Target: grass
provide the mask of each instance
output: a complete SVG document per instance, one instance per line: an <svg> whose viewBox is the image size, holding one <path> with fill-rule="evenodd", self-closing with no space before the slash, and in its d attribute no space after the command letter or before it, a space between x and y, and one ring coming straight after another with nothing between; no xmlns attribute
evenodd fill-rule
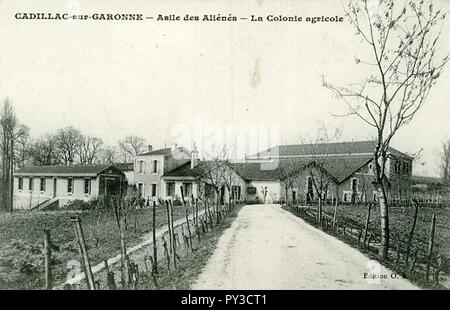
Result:
<svg viewBox="0 0 450 310"><path fill-rule="evenodd" d="M120 252L120 241L119 232L113 210L108 209L78 212L68 211L33 212L6 214L0 214L0 289L39 289L44 287L44 270L42 250L44 229L49 229L51 233L51 239L54 246L52 253L52 272L56 284L63 282L68 272L68 263L74 259L79 260L78 249L75 240L75 234L70 218L75 214L80 215L92 266L106 259L116 255ZM144 234L151 232L152 226L152 209L128 210L128 229L126 233L126 240L128 247L140 243ZM166 224L166 213L165 208L158 207L156 213L156 226L160 227ZM174 220L182 218L185 214L182 206L174 207Z"/></svg>
<svg viewBox="0 0 450 310"><path fill-rule="evenodd" d="M429 233L431 226L432 215L436 214L436 228L433 255L434 259L439 254L449 259L450 253L450 207L419 207L415 231L413 241L413 248L420 248L424 256L425 255L428 244ZM392 241L406 244L412 224L414 212L414 208L410 207L390 207L389 212L390 236ZM367 206L339 205L336 212L337 220L351 224L353 227L364 228L367 217L368 210ZM353 247L357 248L374 259L378 259L375 248L368 249L364 247L353 238L340 234L336 234L334 230L328 230L326 232L342 240ZM412 281L422 287L444 288L441 286L435 286L425 283L424 278L424 257L418 260L417 271L413 274L408 276ZM370 219L369 230L378 235L380 234L380 219L379 206L371 207L371 215ZM308 216L303 212L297 213L294 208L284 206L283 208L304 219L313 226L318 226L316 220ZM403 272L404 266L401 260L397 263L392 259L382 262L387 266L397 271ZM333 215L334 211L334 206L323 206L323 212L329 215ZM444 270L448 275L448 266L444 266ZM401 252L401 258L404 258L404 252ZM393 245L390 250L395 250ZM318 207L310 207L315 210Z"/></svg>
<svg viewBox="0 0 450 310"><path fill-rule="evenodd" d="M431 227L432 215L436 213L435 251L449 256L450 252L450 207L419 207L415 231L414 242L427 244ZM393 237L403 242L407 241L412 224L414 213L414 207L390 207L389 212L390 230ZM368 208L365 206L339 205L337 211L337 218L345 218L360 224L364 225L367 217ZM370 228L376 231L380 231L380 215L379 206L371 209ZM334 206L324 206L324 211L328 214L333 214L334 210Z"/></svg>
<svg viewBox="0 0 450 310"><path fill-rule="evenodd" d="M157 281L157 288L149 272L141 272L138 289L155 289L170 290L174 289L189 290L194 283L216 248L219 238L226 229L230 227L243 205L236 205L218 226L217 225L211 230L202 235L201 243L195 238L194 246L195 250L194 253L183 256L179 262L178 262L176 271L168 272L167 268L164 263L160 263Z"/></svg>

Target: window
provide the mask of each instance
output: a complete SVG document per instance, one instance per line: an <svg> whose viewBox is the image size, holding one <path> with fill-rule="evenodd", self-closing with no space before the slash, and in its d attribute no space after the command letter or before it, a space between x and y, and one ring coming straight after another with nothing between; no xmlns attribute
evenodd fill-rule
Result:
<svg viewBox="0 0 450 310"><path fill-rule="evenodd" d="M373 172L373 163L369 163L368 167L368 171L369 173Z"/></svg>
<svg viewBox="0 0 450 310"><path fill-rule="evenodd" d="M85 179L84 182L84 194L90 194L91 192L91 180L89 179Z"/></svg>
<svg viewBox="0 0 450 310"><path fill-rule="evenodd" d="M175 183L173 182L167 182L166 185L166 195L169 196L174 196L175 194Z"/></svg>
<svg viewBox="0 0 450 310"><path fill-rule="evenodd" d="M158 173L158 162L159 161L155 160L153 162L153 173Z"/></svg>
<svg viewBox="0 0 450 310"><path fill-rule="evenodd" d="M241 196L241 190L240 186L232 186L232 199L236 200L240 200L241 199L240 194Z"/></svg>
<svg viewBox="0 0 450 310"><path fill-rule="evenodd" d="M73 179L69 178L67 181L67 191L69 194L73 193Z"/></svg>
<svg viewBox="0 0 450 310"><path fill-rule="evenodd" d="M408 175L409 173L409 164L408 162L404 162L403 167L403 174Z"/></svg>
<svg viewBox="0 0 450 310"><path fill-rule="evenodd" d="M142 160L140 161L139 162L139 173L142 173L140 174L144 173L144 161Z"/></svg>
<svg viewBox="0 0 450 310"><path fill-rule="evenodd" d="M34 182L33 178L29 178L29 190L32 191L33 191L34 185L34 183L33 185Z"/></svg>
<svg viewBox="0 0 450 310"><path fill-rule="evenodd" d="M358 186L358 179L354 178L353 178L351 182L351 188L352 192L355 192L353 193L357 192Z"/></svg>
<svg viewBox="0 0 450 310"><path fill-rule="evenodd" d="M19 190L23 190L23 178L18 178L18 188Z"/></svg>
<svg viewBox="0 0 450 310"><path fill-rule="evenodd" d="M152 187L151 196L153 197L157 196L157 184L152 184L152 185L151 189Z"/></svg>
<svg viewBox="0 0 450 310"><path fill-rule="evenodd" d="M138 196L141 197L142 197L144 193L143 190L143 185L144 184L140 183L138 185Z"/></svg>
<svg viewBox="0 0 450 310"><path fill-rule="evenodd" d="M45 192L46 190L46 182L45 178L40 178L40 190L41 192Z"/></svg>
<svg viewBox="0 0 450 310"><path fill-rule="evenodd" d="M192 192L192 183L183 183L183 193L185 198L189 198L191 196Z"/></svg>
<svg viewBox="0 0 450 310"><path fill-rule="evenodd" d="M247 194L256 194L257 191L255 187L251 186L248 186L247 189Z"/></svg>
<svg viewBox="0 0 450 310"><path fill-rule="evenodd" d="M396 174L400 174L400 162L396 160L394 164L394 169Z"/></svg>

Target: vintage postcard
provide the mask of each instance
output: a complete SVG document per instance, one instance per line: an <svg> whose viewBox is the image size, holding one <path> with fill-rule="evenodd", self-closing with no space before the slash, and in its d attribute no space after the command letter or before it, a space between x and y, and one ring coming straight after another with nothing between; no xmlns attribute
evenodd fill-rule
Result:
<svg viewBox="0 0 450 310"><path fill-rule="evenodd" d="M266 304L268 295L253 293L212 297L199 292L207 290L444 290L450 288L450 106L449 0L233 0L109 0L52 0L26 1L0 0L0 290L190 290L177 301L181 304Z"/></svg>

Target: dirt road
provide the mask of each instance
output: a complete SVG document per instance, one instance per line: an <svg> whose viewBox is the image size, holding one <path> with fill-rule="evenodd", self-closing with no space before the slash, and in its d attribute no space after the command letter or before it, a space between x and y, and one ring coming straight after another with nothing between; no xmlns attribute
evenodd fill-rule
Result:
<svg viewBox="0 0 450 310"><path fill-rule="evenodd" d="M395 279L396 274L388 270L351 247L340 241L311 226L288 212L281 209L279 205L251 205L243 208L231 227L221 236L217 248L192 289L418 289L414 285L399 276ZM387 279L371 278L365 278L365 273L369 276L387 277Z"/></svg>

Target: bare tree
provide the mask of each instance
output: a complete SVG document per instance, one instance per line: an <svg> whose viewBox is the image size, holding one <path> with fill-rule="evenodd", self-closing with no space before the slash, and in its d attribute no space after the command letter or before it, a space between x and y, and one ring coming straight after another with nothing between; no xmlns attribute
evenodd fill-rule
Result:
<svg viewBox="0 0 450 310"><path fill-rule="evenodd" d="M56 140L54 136L48 134L44 136L37 139L31 143L30 150L30 161L32 165L43 166L55 165L59 163L56 145Z"/></svg>
<svg viewBox="0 0 450 310"><path fill-rule="evenodd" d="M446 14L435 8L431 1L412 1L404 2L389 0L368 1L364 0L351 0L345 10L346 16L356 30L356 34L367 48L371 56L366 60L355 56L356 65L366 67L358 69L366 75L359 83L348 86L337 86L324 80L322 84L348 105L348 115L356 116L376 132L377 139L374 151L375 177L375 185L377 189L380 207L381 238L380 257L386 260L389 247L389 223L385 171L388 158L388 150L392 139L401 127L409 123L425 101L431 89L435 84L448 60L448 55L438 57L438 44L441 34L441 26Z"/></svg>
<svg viewBox="0 0 450 310"><path fill-rule="evenodd" d="M126 137L118 142L119 151L120 151L123 163L124 162L128 162L141 153L145 150L145 139L141 137L135 136L126 136Z"/></svg>
<svg viewBox="0 0 450 310"><path fill-rule="evenodd" d="M104 164L113 164L118 162L118 158L119 156L117 146L105 146L107 147L103 147L100 151L99 157L99 161Z"/></svg>
<svg viewBox="0 0 450 310"><path fill-rule="evenodd" d="M214 194L216 202L216 209L212 211L216 214L216 222L218 223L220 219L217 210L221 203L221 199L224 192L223 192L227 185L226 181L229 180L228 175L231 173L235 173L230 166L228 159L226 146L216 155L206 155L207 159L203 161L197 166L196 181L198 186L205 195L210 195L212 190Z"/></svg>
<svg viewBox="0 0 450 310"><path fill-rule="evenodd" d="M80 130L70 126L58 130L55 136L56 147L57 153L57 157L59 162L66 165L71 162L74 162L78 153L80 149L83 144L84 138Z"/></svg>
<svg viewBox="0 0 450 310"><path fill-rule="evenodd" d="M16 168L20 168L25 166L29 164L31 159L31 140L29 132L29 128L23 125L22 124L21 133L17 138L17 145L15 151L15 155L16 159L15 162L15 166Z"/></svg>
<svg viewBox="0 0 450 310"><path fill-rule="evenodd" d="M301 171L302 165L299 160L291 159L286 159L279 162L278 171L280 179L284 186L285 194L286 205L289 205L289 190L292 190L294 185L298 179L299 172Z"/></svg>
<svg viewBox="0 0 450 310"><path fill-rule="evenodd" d="M330 155L340 152L332 142L338 142L342 132L341 129L335 129L332 135L329 134L330 130L328 130L324 124L321 124L317 131L317 134L314 140L307 141L302 138L302 144L306 154L308 155L303 166L301 175L302 179L306 179L306 187L307 195L310 194L308 190L309 184L307 183L311 182L312 188L312 195L318 197L318 221L321 222L323 205L326 201L329 192L332 186L336 181L334 177L330 174L329 168L335 164L336 157ZM347 164L341 158L338 164L339 166ZM313 199L313 197L308 198Z"/></svg>
<svg viewBox="0 0 450 310"><path fill-rule="evenodd" d="M444 186L444 190L448 191L450 187L450 140L447 141L442 143L442 148L439 152L438 156L439 162L439 172Z"/></svg>
<svg viewBox="0 0 450 310"><path fill-rule="evenodd" d="M82 164L93 164L99 161L100 154L103 143L102 139L95 137L85 136L87 137L83 137L83 141L82 141L78 150L78 154L79 162Z"/></svg>
<svg viewBox="0 0 450 310"><path fill-rule="evenodd" d="M4 209L12 212L13 208L13 192L14 184L13 173L15 168L16 150L18 141L27 135L28 135L28 129L25 125L20 125L13 108L8 99L6 99L3 105L0 118L1 132L1 144L2 176L1 202Z"/></svg>

